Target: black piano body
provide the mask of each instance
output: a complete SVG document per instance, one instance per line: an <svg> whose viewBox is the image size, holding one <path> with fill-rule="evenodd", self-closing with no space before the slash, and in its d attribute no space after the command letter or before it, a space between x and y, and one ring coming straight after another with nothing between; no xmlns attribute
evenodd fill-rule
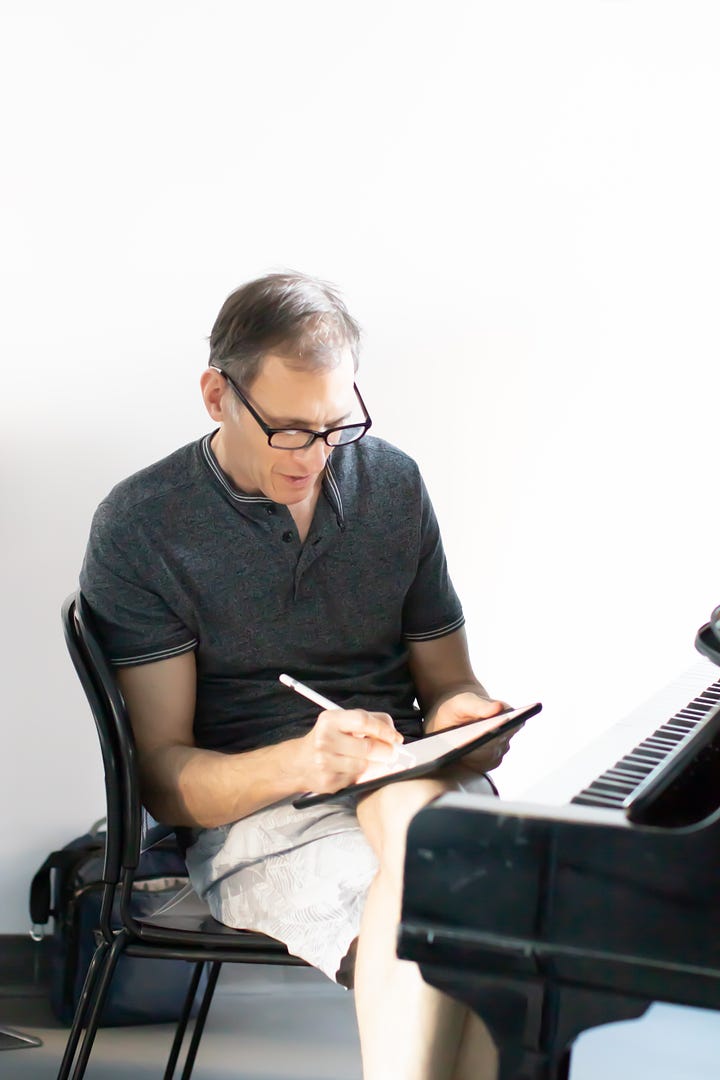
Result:
<svg viewBox="0 0 720 1080"><path fill-rule="evenodd" d="M597 780L569 806L553 807L458 794L445 795L415 816L408 833L403 908L398 940L398 955L418 962L426 981L471 1006L486 1022L499 1050L501 1080L559 1080L568 1076L572 1043L579 1033L596 1025L640 1016L652 1001L660 1001L720 1009L720 935L716 930L720 905L720 680L701 694L695 724L692 703L642 742L657 749L677 729L681 752L653 753L649 791L647 777L633 789L622 781L646 752L644 745ZM683 729L682 713L691 717Z"/></svg>

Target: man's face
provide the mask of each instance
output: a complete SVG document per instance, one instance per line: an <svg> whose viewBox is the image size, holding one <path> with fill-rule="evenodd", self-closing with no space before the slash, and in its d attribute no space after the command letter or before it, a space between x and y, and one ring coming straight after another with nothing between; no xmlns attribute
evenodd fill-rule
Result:
<svg viewBox="0 0 720 1080"><path fill-rule="evenodd" d="M243 491L249 494L261 493L279 504L294 505L309 499L318 488L328 458L332 451L322 439L316 439L311 446L300 450L277 449L269 446L266 434L226 383L222 401L223 425L213 445L221 465ZM352 422L360 412L354 390L354 370L351 352L347 348L335 368L307 370L292 367L280 356L268 353L255 380L246 391L246 397L268 426L274 428L305 428L320 431Z"/></svg>

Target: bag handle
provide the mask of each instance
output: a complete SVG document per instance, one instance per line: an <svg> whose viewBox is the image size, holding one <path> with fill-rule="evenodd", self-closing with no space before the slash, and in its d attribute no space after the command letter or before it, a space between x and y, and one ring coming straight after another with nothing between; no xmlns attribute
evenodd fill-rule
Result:
<svg viewBox="0 0 720 1080"><path fill-rule="evenodd" d="M56 911L51 908L51 871L56 870L68 870L77 860L78 854L77 849L64 849L51 853L33 877L30 889L30 899L29 904L32 927L30 933L33 940L42 940L44 933L39 928L47 924L51 915L55 915Z"/></svg>
<svg viewBox="0 0 720 1080"><path fill-rule="evenodd" d="M42 940L44 933L42 928L46 926L51 916L57 915L57 911L51 907L51 874L53 870L66 871L70 869L89 848L67 847L51 853L35 874L31 882L29 904L31 924L30 936L37 941ZM101 850L103 845L102 830L107 819L103 818L92 824L88 834L92 842L91 850Z"/></svg>

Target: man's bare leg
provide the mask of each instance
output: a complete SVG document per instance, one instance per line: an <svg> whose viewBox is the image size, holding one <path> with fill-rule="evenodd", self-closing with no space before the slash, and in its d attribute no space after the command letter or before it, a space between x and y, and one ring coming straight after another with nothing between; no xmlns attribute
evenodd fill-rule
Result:
<svg viewBox="0 0 720 1080"><path fill-rule="evenodd" d="M471 1009L467 1007L464 1027L454 1072L452 1074L452 1080L484 1080L485 1076L493 1078L497 1077L498 1063L497 1051L487 1027L479 1016Z"/></svg>
<svg viewBox="0 0 720 1080"><path fill-rule="evenodd" d="M355 972L355 1000L362 1052L364 1080L464 1080L467 1075L476 1080L495 1080L497 1064L495 1049L480 1019L469 1022L468 1008L425 983L416 964L396 958L397 928L400 918L406 830L410 820L423 805L453 786L450 781L432 778L389 785L367 797L358 808L359 822L379 859L379 870L368 895L360 931Z"/></svg>

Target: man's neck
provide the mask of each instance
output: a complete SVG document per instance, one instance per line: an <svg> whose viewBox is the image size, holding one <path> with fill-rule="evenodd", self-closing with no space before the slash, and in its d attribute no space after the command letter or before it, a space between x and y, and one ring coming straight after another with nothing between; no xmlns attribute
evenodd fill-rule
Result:
<svg viewBox="0 0 720 1080"><path fill-rule="evenodd" d="M312 493L309 497L301 502L289 505L288 509L296 525L301 543L304 543L310 528L314 515L321 488L321 480L318 481Z"/></svg>
<svg viewBox="0 0 720 1080"><path fill-rule="evenodd" d="M222 426L213 436L210 442L210 447L221 469L239 491L249 494L260 494L260 492L251 490L252 485L247 478L239 473L237 467L231 467L229 459L225 449L223 437L223 430Z"/></svg>
<svg viewBox="0 0 720 1080"><path fill-rule="evenodd" d="M311 493L307 498L300 502L288 505L288 509L296 525L301 542L305 541L312 521L322 486L322 475L317 481ZM220 467L238 489L248 494L262 493L258 490L252 492L252 484L243 483L244 477L240 476L235 469L231 470L224 447L221 428L212 438L210 446Z"/></svg>

